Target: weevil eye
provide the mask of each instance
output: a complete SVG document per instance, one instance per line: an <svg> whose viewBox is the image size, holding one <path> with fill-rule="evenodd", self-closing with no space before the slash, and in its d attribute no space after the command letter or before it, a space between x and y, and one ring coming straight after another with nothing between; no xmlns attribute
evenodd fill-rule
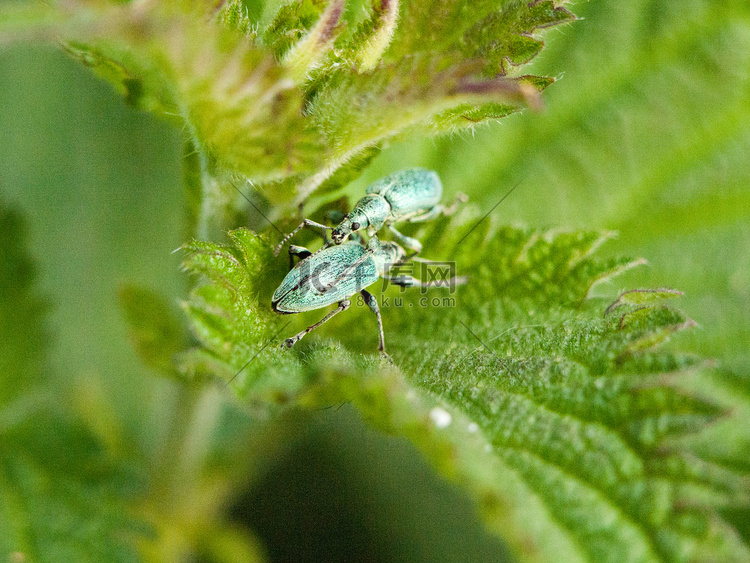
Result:
<svg viewBox="0 0 750 563"><path fill-rule="evenodd" d="M360 226L361 225L357 222L353 222L351 225L352 230L355 231L359 230Z"/></svg>

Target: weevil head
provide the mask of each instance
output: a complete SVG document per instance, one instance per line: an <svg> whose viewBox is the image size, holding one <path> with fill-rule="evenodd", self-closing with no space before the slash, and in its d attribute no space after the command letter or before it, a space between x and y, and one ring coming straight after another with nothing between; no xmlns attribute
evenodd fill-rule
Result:
<svg viewBox="0 0 750 563"><path fill-rule="evenodd" d="M334 243L338 245L348 238L351 233L359 231L361 229L366 229L370 224L367 216L361 211L356 208L344 218L338 226L333 229L331 236Z"/></svg>
<svg viewBox="0 0 750 563"><path fill-rule="evenodd" d="M359 200L352 210L336 228L332 231L332 239L335 244L340 244L350 235L355 232L365 229L369 229L375 231L381 229L388 218L391 210L391 206L383 196L376 194L368 194Z"/></svg>

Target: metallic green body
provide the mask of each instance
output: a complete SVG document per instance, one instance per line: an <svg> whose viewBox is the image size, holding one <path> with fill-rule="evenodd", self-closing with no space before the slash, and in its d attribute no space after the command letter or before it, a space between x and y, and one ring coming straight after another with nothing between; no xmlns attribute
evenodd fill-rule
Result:
<svg viewBox="0 0 750 563"><path fill-rule="evenodd" d="M366 194L377 194L383 197L390 206L390 212L386 221L401 221L417 214L426 212L439 203L442 196L442 184L436 172L425 169L415 168L397 172L374 182L366 190Z"/></svg>
<svg viewBox="0 0 750 563"><path fill-rule="evenodd" d="M290 271L272 296L272 308L279 313L296 313L318 309L345 300L376 282L380 276L385 274L391 265L403 257L403 250L393 243L373 240L367 247L357 242L349 241L337 246L326 247L302 260Z"/></svg>

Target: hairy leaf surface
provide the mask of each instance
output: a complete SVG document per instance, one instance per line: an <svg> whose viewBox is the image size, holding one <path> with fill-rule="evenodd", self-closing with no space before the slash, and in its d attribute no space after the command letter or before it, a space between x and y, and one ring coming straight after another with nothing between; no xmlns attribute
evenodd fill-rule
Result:
<svg viewBox="0 0 750 563"><path fill-rule="evenodd" d="M283 4L267 24L257 5L253 13L240 0L231 0L214 12L202 3L94 4L83 2L52 4L46 12L8 10L9 24L0 29L10 39L37 17L39 34L59 35L69 52L113 84L133 105L165 116L185 128L196 148L204 155L210 176L234 175L263 186L264 194L275 202L304 201L343 167L366 160L392 139L473 128L477 122L500 118L529 105L539 106L539 92L553 79L518 75L513 68L531 60L543 45L534 35L540 29L574 20L574 16L552 0L521 2L506 0L470 2L376 0L365 6L364 19L348 12L344 0L301 0Z"/></svg>
<svg viewBox="0 0 750 563"><path fill-rule="evenodd" d="M205 275L211 281L197 288L186 306L196 335L204 346L187 354L183 370L209 367L232 385L243 400L268 413L287 403L316 409L349 400L378 428L410 438L442 473L471 491L488 523L525 558L580 560L678 560L711 554L736 560L750 553L717 511L744 501L747 476L697 456L684 441L724 414L720 399L697 395L682 384L688 379L705 377L713 369L698 358L659 351L659 344L692 323L678 310L656 306L624 325L618 315L604 316L606 301L587 298L591 287L640 261L595 258L592 254L609 235L592 232L534 232L455 219L440 220L420 233L427 251L471 280L464 286L427 291L375 287L383 313L387 345L396 365L375 356L375 320L363 304L336 317L318 332L332 335L323 341L314 333L298 344L298 352L279 349L279 341L300 329L301 323L270 315L269 295L284 273L265 240L242 229L232 234L233 246L197 243L187 246L186 268ZM326 313L322 310L305 315L302 324L314 322ZM420 265L411 273L429 277L428 266Z"/></svg>

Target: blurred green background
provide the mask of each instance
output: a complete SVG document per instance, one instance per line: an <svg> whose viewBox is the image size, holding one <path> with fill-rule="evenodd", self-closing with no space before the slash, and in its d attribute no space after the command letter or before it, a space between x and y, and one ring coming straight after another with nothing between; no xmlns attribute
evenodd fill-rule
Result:
<svg viewBox="0 0 750 563"><path fill-rule="evenodd" d="M700 327L680 335L671 345L719 359L734 372L734 389L750 397L750 7L746 2L592 0L571 6L581 21L545 35L547 47L526 72L555 75L559 80L544 94L545 112L515 115L470 134L440 139L411 139L387 149L346 192L355 199L369 182L400 167L425 166L439 170L449 196L461 190L487 212L510 187L521 180L520 188L493 213L497 220L539 227L615 229L621 234L601 252L646 258L650 264L615 280L606 293L626 288L668 286L687 293L678 304ZM185 286L174 250L182 244L184 209L182 189L180 132L154 117L131 110L108 86L53 47L5 45L0 54L0 196L28 217L31 249L40 269L40 290L55 303L50 316L53 383L60 393L86 411L108 440L147 458L158 458L171 415L183 398L175 384L146 372L130 347L116 296L121 283L137 283L179 300ZM482 531L466 498L437 478L403 440L381 436L367 429L347 406L289 422L261 469L253 468L252 486L238 488L232 516L250 524L278 557L294 541L307 545L313 561L326 548L334 559L368 552L372 560L502 560L502 543ZM235 413L237 440L253 431L253 422ZM238 465L247 450L237 446Z"/></svg>

